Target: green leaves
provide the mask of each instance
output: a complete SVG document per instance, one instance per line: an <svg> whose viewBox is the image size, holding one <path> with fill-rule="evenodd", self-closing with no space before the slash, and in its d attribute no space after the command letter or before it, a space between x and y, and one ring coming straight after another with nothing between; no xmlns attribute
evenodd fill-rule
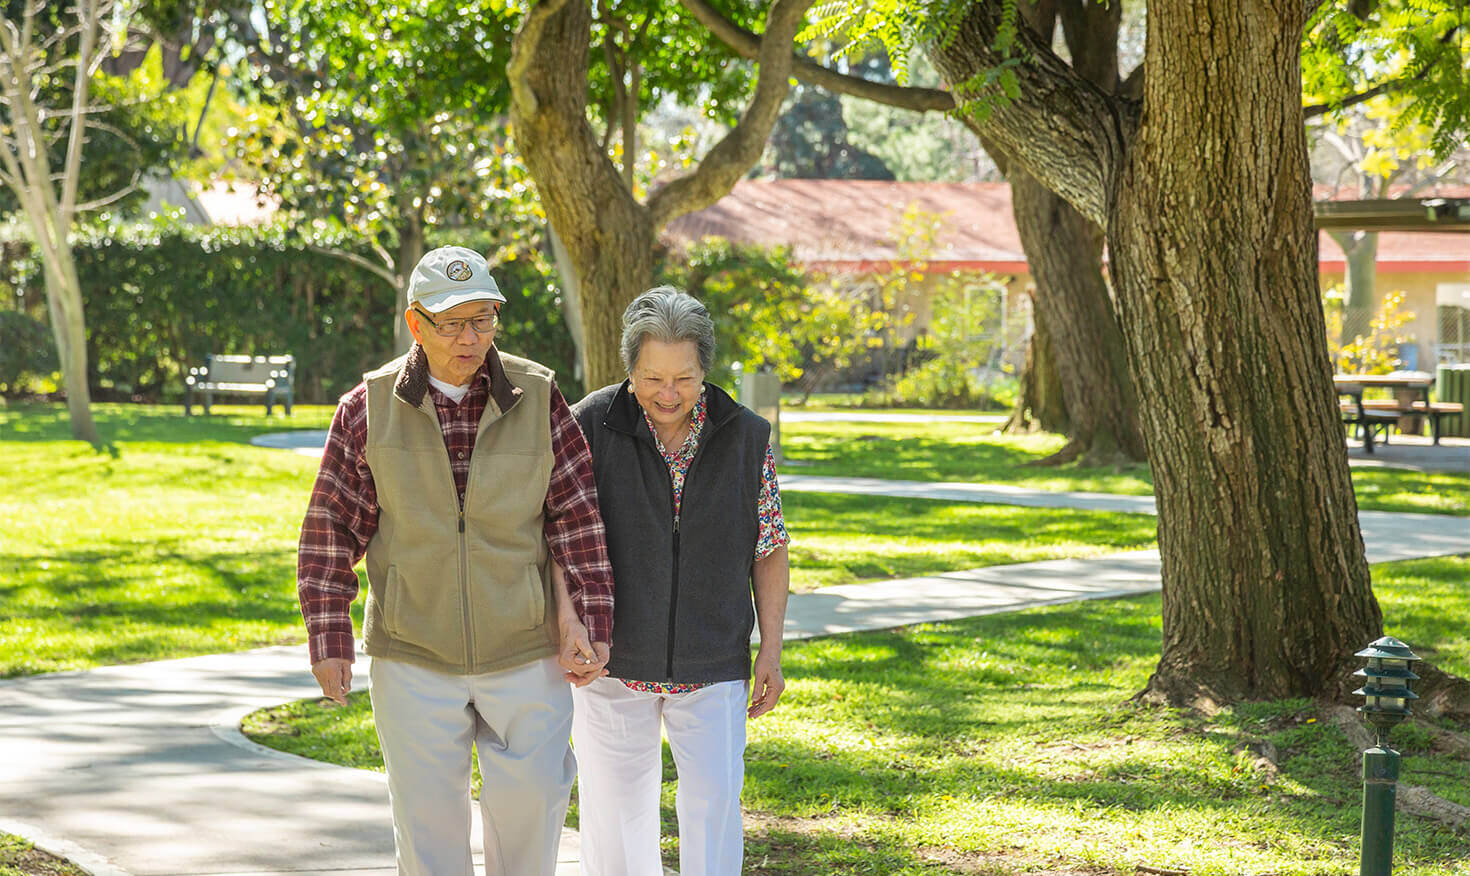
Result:
<svg viewBox="0 0 1470 876"><path fill-rule="evenodd" d="M1401 109L1392 120L1396 128L1419 124L1431 130L1429 147L1440 160L1470 138L1470 5L1460 0L1381 0L1362 19L1339 3L1325 4L1309 22L1303 37L1303 89L1306 102L1328 104L1338 110L1356 94L1382 87L1401 95Z"/></svg>

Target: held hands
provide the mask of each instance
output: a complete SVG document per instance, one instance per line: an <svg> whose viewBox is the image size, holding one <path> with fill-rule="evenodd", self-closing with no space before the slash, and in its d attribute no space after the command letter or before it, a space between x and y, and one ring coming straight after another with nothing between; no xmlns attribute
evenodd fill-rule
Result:
<svg viewBox="0 0 1470 876"><path fill-rule="evenodd" d="M563 668L565 680L577 687L584 687L596 679L607 675L606 665L610 658L610 647L604 643L591 643L585 626L576 617L563 615L559 620L560 640L558 663Z"/></svg>
<svg viewBox="0 0 1470 876"><path fill-rule="evenodd" d="M346 696L351 691L352 667L351 661L343 658L326 658L312 665L312 670L325 696L340 706L347 706Z"/></svg>
<svg viewBox="0 0 1470 876"><path fill-rule="evenodd" d="M770 652L763 645L759 650L754 663L750 705L748 709L748 718L754 719L772 710L776 705L784 690L785 684L781 671L779 651Z"/></svg>

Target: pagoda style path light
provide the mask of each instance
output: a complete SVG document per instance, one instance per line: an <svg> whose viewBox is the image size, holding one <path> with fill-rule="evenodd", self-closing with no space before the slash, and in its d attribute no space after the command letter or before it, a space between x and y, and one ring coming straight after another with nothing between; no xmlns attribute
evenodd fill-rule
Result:
<svg viewBox="0 0 1470 876"><path fill-rule="evenodd" d="M1418 696L1409 689L1409 682L1419 677L1409 669L1411 663L1420 660L1406 644L1392 637L1386 636L1375 641L1355 656L1367 658L1367 666L1353 674L1365 679L1364 685L1353 693L1365 696L1365 704L1357 709L1376 730L1376 744L1363 753L1364 794L1363 798L1361 876L1389 876L1391 869L1396 791L1400 765L1400 753L1388 747L1387 740L1391 729L1412 714L1407 703Z"/></svg>

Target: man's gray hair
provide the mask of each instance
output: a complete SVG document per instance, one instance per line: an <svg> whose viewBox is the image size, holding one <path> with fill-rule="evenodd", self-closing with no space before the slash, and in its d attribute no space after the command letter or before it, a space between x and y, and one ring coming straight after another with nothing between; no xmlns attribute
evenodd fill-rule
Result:
<svg viewBox="0 0 1470 876"><path fill-rule="evenodd" d="M624 311L621 353L627 372L631 375L645 339L650 338L668 343L695 341L700 368L707 374L712 369L715 344L714 325L705 306L692 296L672 286L659 286L639 295Z"/></svg>

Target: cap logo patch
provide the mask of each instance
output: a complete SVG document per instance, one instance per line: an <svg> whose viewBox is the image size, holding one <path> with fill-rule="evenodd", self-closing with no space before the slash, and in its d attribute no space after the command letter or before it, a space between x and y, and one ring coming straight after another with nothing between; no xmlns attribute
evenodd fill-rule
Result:
<svg viewBox="0 0 1470 876"><path fill-rule="evenodd" d="M449 263L446 269L446 276L450 279L457 281L464 281L472 278L472 271L469 265L463 260L456 260Z"/></svg>

